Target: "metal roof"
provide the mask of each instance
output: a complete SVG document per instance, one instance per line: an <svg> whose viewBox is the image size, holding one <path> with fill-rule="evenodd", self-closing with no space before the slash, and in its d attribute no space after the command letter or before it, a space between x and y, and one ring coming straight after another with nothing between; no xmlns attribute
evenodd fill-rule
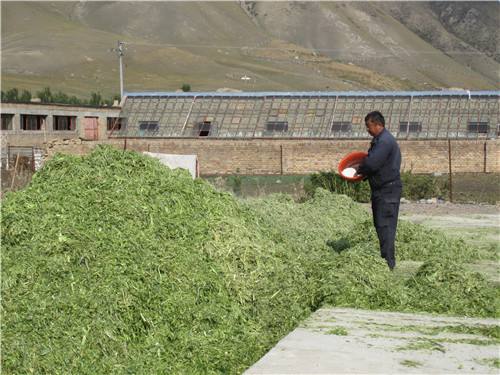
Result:
<svg viewBox="0 0 500 375"><path fill-rule="evenodd" d="M442 90L438 91L333 91L293 92L278 92L274 91L264 92L125 92L123 96L132 97L316 97L335 97L339 96L362 97L401 97L454 96L500 96L500 91L490 90L479 91L459 90Z"/></svg>

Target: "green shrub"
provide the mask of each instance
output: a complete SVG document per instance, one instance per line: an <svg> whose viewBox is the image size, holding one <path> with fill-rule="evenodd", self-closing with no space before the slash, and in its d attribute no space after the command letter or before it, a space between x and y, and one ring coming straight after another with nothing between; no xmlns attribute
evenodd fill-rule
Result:
<svg viewBox="0 0 500 375"><path fill-rule="evenodd" d="M22 102L26 103L30 102L32 97L31 92L27 90L23 90L19 98L19 101Z"/></svg>
<svg viewBox="0 0 500 375"><path fill-rule="evenodd" d="M37 97L41 100L42 103L50 103L54 102L53 100L53 96L50 87L45 87L42 91L38 91L37 93Z"/></svg>
<svg viewBox="0 0 500 375"><path fill-rule="evenodd" d="M444 199L446 197L448 190L447 182L432 175L426 174L414 174L410 171L401 173L401 178L403 185L403 192L402 196L410 200L416 200L435 197Z"/></svg>
<svg viewBox="0 0 500 375"><path fill-rule="evenodd" d="M2 90L2 101L12 101L16 102L19 101L19 93L17 88L13 88L4 93Z"/></svg>
<svg viewBox="0 0 500 375"><path fill-rule="evenodd" d="M231 187L233 192L237 195L241 195L242 187L242 177L238 175L232 175L228 177L227 182L230 187Z"/></svg>
<svg viewBox="0 0 500 375"><path fill-rule="evenodd" d="M304 186L304 189L307 197L313 196L316 189L320 187L335 193L346 195L358 202L370 202L370 188L368 182L364 181L352 183L345 180L338 174L333 172L323 172L311 174L310 178ZM444 199L447 195L448 191L448 185L446 180L440 179L432 175L416 174L409 172L403 172L401 176L403 186L402 197L411 200L416 200L435 197Z"/></svg>
<svg viewBox="0 0 500 375"><path fill-rule="evenodd" d="M89 105L96 106L101 106L103 102L101 95L99 92L92 92L91 95L91 97L89 101Z"/></svg>
<svg viewBox="0 0 500 375"><path fill-rule="evenodd" d="M115 100L120 100L120 95L116 94L108 99L104 99L99 92L92 92L90 95L90 99L81 99L75 96L70 96L61 91L54 93L51 91L50 87L46 87L42 90L36 92L37 97L41 100L42 103L57 103L62 104L85 105L100 106L105 104L111 106ZM17 88L12 88L6 92L1 91L1 101L22 102L30 102L32 98L31 92L24 89L20 95Z"/></svg>

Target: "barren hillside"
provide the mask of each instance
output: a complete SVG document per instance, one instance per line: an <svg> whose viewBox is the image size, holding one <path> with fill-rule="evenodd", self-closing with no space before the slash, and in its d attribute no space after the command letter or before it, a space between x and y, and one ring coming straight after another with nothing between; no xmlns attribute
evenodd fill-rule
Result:
<svg viewBox="0 0 500 375"><path fill-rule="evenodd" d="M445 87L461 87L473 89L498 89L499 57L498 53L499 35L498 30L500 5L496 2L432 2L351 2L14 2L2 2L2 90L14 87L30 89L34 92L45 86L82 96L94 91L109 94L118 92L118 67L116 55L111 50L119 39L126 42L125 63L125 90L174 90L188 82L195 91L219 89L226 87L244 90L296 90L433 89Z"/></svg>

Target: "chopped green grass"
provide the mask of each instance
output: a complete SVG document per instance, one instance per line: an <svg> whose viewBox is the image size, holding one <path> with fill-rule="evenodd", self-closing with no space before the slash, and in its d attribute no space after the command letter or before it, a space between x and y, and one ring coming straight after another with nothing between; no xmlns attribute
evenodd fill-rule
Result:
<svg viewBox="0 0 500 375"><path fill-rule="evenodd" d="M500 369L500 359L498 358L484 358L482 359L476 359L476 362L480 364L488 366L493 368Z"/></svg>
<svg viewBox="0 0 500 375"><path fill-rule="evenodd" d="M326 334L335 335L347 336L348 334L348 332L346 328L338 326L339 327L335 327L327 331L326 330Z"/></svg>
<svg viewBox="0 0 500 375"><path fill-rule="evenodd" d="M402 361L401 360L400 364L407 367L411 367L414 368L422 366L422 363L418 361L410 360L407 359Z"/></svg>
<svg viewBox="0 0 500 375"><path fill-rule="evenodd" d="M280 339L313 311L324 304L365 308L497 317L498 290L476 273L464 270L462 265L476 256L462 243L412 224L400 225L397 243L398 258L425 262L410 279L394 276L378 254L378 244L365 210L349 198L318 189L312 199L299 204L285 194L262 199L240 200L218 191L202 180L192 180L187 172L168 170L156 160L133 152L98 147L88 156L55 156L38 172L25 190L6 194L2 204L2 369L5 374L30 373L241 373L256 361ZM348 246L338 253L326 244L346 237Z"/></svg>
<svg viewBox="0 0 500 375"><path fill-rule="evenodd" d="M396 348L396 350L402 351L411 350L424 350L435 351L446 352L445 347L441 344L435 340L425 339L418 339L418 340L410 342L409 344Z"/></svg>
<svg viewBox="0 0 500 375"><path fill-rule="evenodd" d="M363 322L366 326L387 331L410 332L416 332L428 335L437 335L441 333L454 333L475 335L479 335L496 340L500 343L500 326L496 325L486 325L482 324L470 325L450 325L434 326L412 325L395 325L389 324L369 323Z"/></svg>

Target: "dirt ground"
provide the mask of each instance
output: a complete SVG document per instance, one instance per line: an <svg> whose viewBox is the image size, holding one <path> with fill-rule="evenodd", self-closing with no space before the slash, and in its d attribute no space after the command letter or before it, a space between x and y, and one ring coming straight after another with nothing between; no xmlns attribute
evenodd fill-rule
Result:
<svg viewBox="0 0 500 375"><path fill-rule="evenodd" d="M410 202L400 204L400 213L405 216L417 215L440 216L438 215L454 216L458 216L462 217L472 215L500 215L500 205L480 204L469 204L451 203L447 202L443 203L421 203Z"/></svg>

